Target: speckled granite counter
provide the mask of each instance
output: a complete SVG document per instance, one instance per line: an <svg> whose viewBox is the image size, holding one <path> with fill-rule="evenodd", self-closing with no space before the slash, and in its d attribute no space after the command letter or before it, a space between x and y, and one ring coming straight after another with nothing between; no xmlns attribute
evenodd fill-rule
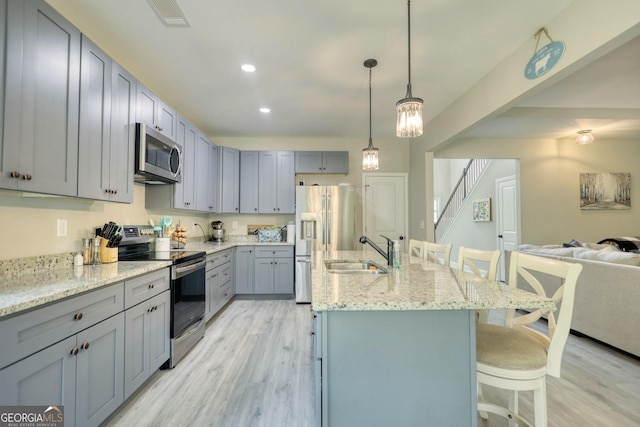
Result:
<svg viewBox="0 0 640 427"><path fill-rule="evenodd" d="M76 271L71 265L74 253L45 256L3 261L0 279L0 318L88 291L170 266L171 262L157 261L123 261L95 266L86 266ZM197 242L192 240L188 242L184 250L191 251L205 251L208 255L238 246L291 245L286 243L266 243L250 241L233 241L220 243L206 242Z"/></svg>
<svg viewBox="0 0 640 427"><path fill-rule="evenodd" d="M62 268L31 274L18 275L6 278L0 278L0 318L15 313L95 289L169 266L170 262L155 261L145 262L127 262L121 261L116 263L93 266L85 266L80 269L72 267Z"/></svg>
<svg viewBox="0 0 640 427"><path fill-rule="evenodd" d="M548 307L555 310L555 304L548 298L542 298L532 293L520 290L511 291L505 286L479 278L470 274L460 274L453 270L418 258L403 256L402 268L396 269L386 266L386 261L377 252L369 251L317 252L312 258L312 310L317 311L362 311L449 310L511 308ZM338 274L328 272L324 264L325 260L372 260L389 270L389 274Z"/></svg>

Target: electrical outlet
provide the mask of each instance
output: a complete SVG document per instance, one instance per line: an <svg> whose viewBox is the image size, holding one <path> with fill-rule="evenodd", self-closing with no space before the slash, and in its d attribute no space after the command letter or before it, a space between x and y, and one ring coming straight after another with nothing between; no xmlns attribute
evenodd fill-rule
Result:
<svg viewBox="0 0 640 427"><path fill-rule="evenodd" d="M422 229L426 228L425 227L425 221L423 220L421 220L419 224L419 228Z"/></svg>
<svg viewBox="0 0 640 427"><path fill-rule="evenodd" d="M233 221L232 224L232 229L237 229L238 227L238 223L237 221Z"/></svg>
<svg viewBox="0 0 640 427"><path fill-rule="evenodd" d="M57 237L67 237L68 231L68 223L66 219L58 219L57 222Z"/></svg>
<svg viewBox="0 0 640 427"><path fill-rule="evenodd" d="M196 223L193 223L192 228L192 230L195 230L197 225Z"/></svg>

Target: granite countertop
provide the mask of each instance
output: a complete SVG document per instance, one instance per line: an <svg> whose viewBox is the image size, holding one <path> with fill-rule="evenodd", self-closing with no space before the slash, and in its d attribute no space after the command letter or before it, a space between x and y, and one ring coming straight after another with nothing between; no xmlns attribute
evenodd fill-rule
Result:
<svg viewBox="0 0 640 427"><path fill-rule="evenodd" d="M73 253L63 256L37 257L6 261L4 263L6 270L0 278L0 318L73 296L137 276L161 269L171 265L170 261L120 261L110 264L90 265L77 269L68 264L72 259ZM234 241L218 243L208 242L196 242L191 239L183 250L192 251L205 251L208 255L238 246L256 246L269 245L292 246L288 243L271 243L248 241ZM29 272L20 275L15 271L10 271L6 264L14 264L13 270ZM44 268L40 266L34 266L33 263L45 264Z"/></svg>
<svg viewBox="0 0 640 427"><path fill-rule="evenodd" d="M551 299L521 290L509 290L507 286L483 279L468 273L459 273L452 269L404 254L401 267L396 269L385 265L387 261L376 252L361 250L362 251L318 252L312 256L312 310L317 311L385 311L420 310L448 310L545 307L555 310L555 305ZM324 264L324 260L372 260L389 270L389 274L338 274L328 272Z"/></svg>

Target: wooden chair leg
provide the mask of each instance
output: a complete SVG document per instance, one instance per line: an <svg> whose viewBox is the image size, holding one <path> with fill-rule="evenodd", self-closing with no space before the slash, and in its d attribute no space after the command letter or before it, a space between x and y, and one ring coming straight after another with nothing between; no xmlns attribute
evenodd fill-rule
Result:
<svg viewBox="0 0 640 427"><path fill-rule="evenodd" d="M482 389L482 384L478 383L477 386L478 403L483 403L484 399ZM487 421L488 421L488 413L485 411L480 411L479 409L479 414L482 420Z"/></svg>
<svg viewBox="0 0 640 427"><path fill-rule="evenodd" d="M534 390L534 413L535 427L547 427L547 416L546 393L546 382L547 381L543 380L540 387Z"/></svg>
<svg viewBox="0 0 640 427"><path fill-rule="evenodd" d="M512 390L509 394L508 407L510 411L514 414L518 414L519 412L519 396L518 391L514 390ZM510 419L509 424L510 427L519 427L518 423L512 419Z"/></svg>

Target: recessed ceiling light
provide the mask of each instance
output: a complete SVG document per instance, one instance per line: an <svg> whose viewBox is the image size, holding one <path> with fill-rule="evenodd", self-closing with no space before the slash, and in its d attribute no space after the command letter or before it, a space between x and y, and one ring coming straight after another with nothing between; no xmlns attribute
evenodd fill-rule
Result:
<svg viewBox="0 0 640 427"><path fill-rule="evenodd" d="M256 71L256 67L250 64L243 64L241 67L242 70L246 72L252 72Z"/></svg>
<svg viewBox="0 0 640 427"><path fill-rule="evenodd" d="M270 108L263 107L258 110L262 113L270 113Z"/></svg>

